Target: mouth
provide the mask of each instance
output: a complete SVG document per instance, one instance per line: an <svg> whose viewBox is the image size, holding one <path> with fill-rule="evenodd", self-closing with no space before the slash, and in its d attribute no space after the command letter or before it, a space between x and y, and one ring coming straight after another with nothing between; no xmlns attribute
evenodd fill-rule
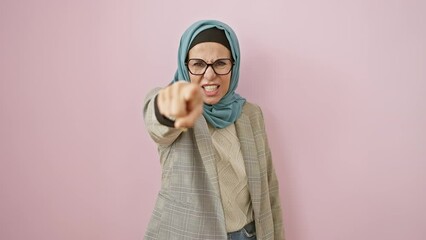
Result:
<svg viewBox="0 0 426 240"><path fill-rule="evenodd" d="M218 88L219 90L220 85L203 85L202 87L204 92L206 96L215 96L218 92Z"/></svg>
<svg viewBox="0 0 426 240"><path fill-rule="evenodd" d="M210 92L216 91L219 87L219 85L205 85L201 87L205 90L205 91Z"/></svg>

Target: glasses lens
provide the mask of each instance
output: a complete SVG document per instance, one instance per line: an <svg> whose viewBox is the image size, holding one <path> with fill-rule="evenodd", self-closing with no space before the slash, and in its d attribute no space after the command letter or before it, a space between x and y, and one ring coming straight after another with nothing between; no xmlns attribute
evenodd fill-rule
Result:
<svg viewBox="0 0 426 240"><path fill-rule="evenodd" d="M193 74L204 74L205 70L207 66L207 63L200 59L192 59L188 61L188 65L189 71Z"/></svg>
<svg viewBox="0 0 426 240"><path fill-rule="evenodd" d="M230 59L219 59L213 63L213 67L216 73L219 74L228 74L230 71L232 67L232 63Z"/></svg>

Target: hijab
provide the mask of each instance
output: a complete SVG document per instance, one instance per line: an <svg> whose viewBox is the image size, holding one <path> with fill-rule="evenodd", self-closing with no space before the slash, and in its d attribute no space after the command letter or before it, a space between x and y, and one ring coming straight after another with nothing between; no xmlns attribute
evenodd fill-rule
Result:
<svg viewBox="0 0 426 240"><path fill-rule="evenodd" d="M173 79L172 83L182 80L190 82L189 73L185 63L191 44L195 37L201 32L210 28L217 28L224 31L229 43L234 63L231 73L231 82L228 91L219 102L213 105L204 104L203 109L203 115L210 124L217 128L224 128L234 123L239 117L242 111L242 107L246 100L237 94L235 93L238 83L239 78L240 56L240 52L238 40L233 30L225 23L215 20L202 20L194 23L184 32L181 38L178 53L178 68Z"/></svg>

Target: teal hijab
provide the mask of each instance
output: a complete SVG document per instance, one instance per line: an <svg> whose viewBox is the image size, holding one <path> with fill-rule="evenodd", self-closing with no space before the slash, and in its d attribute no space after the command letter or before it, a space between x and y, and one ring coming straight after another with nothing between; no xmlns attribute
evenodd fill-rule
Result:
<svg viewBox="0 0 426 240"><path fill-rule="evenodd" d="M190 82L189 72L185 64L186 59L189 49L190 44L197 35L204 30L215 27L224 31L231 47L232 56L234 60L234 65L232 71L230 86L226 95L216 104L212 105L204 104L203 109L203 114L206 120L216 128L224 128L234 123L239 117L242 111L242 107L245 102L245 99L235 93L238 83L239 78L240 56L240 52L238 40L235 33L227 24L214 20L203 20L194 23L185 31L181 38L178 54L178 67L173 82L183 80Z"/></svg>

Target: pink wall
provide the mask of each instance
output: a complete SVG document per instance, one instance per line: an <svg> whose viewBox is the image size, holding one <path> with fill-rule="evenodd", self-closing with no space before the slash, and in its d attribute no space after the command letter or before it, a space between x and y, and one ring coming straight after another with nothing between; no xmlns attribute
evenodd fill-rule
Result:
<svg viewBox="0 0 426 240"><path fill-rule="evenodd" d="M263 108L275 163L279 175L287 239L292 240L426 239L426 3L420 0L302 1L173 1L51 0L27 1L1 0L0 8L0 239L123 240L140 239L147 225L159 187L160 169L155 146L146 134L141 115L142 99L151 87L167 85L176 68L176 53L180 35L194 20L210 18L220 19L232 25L239 37L243 56L239 93Z"/></svg>

